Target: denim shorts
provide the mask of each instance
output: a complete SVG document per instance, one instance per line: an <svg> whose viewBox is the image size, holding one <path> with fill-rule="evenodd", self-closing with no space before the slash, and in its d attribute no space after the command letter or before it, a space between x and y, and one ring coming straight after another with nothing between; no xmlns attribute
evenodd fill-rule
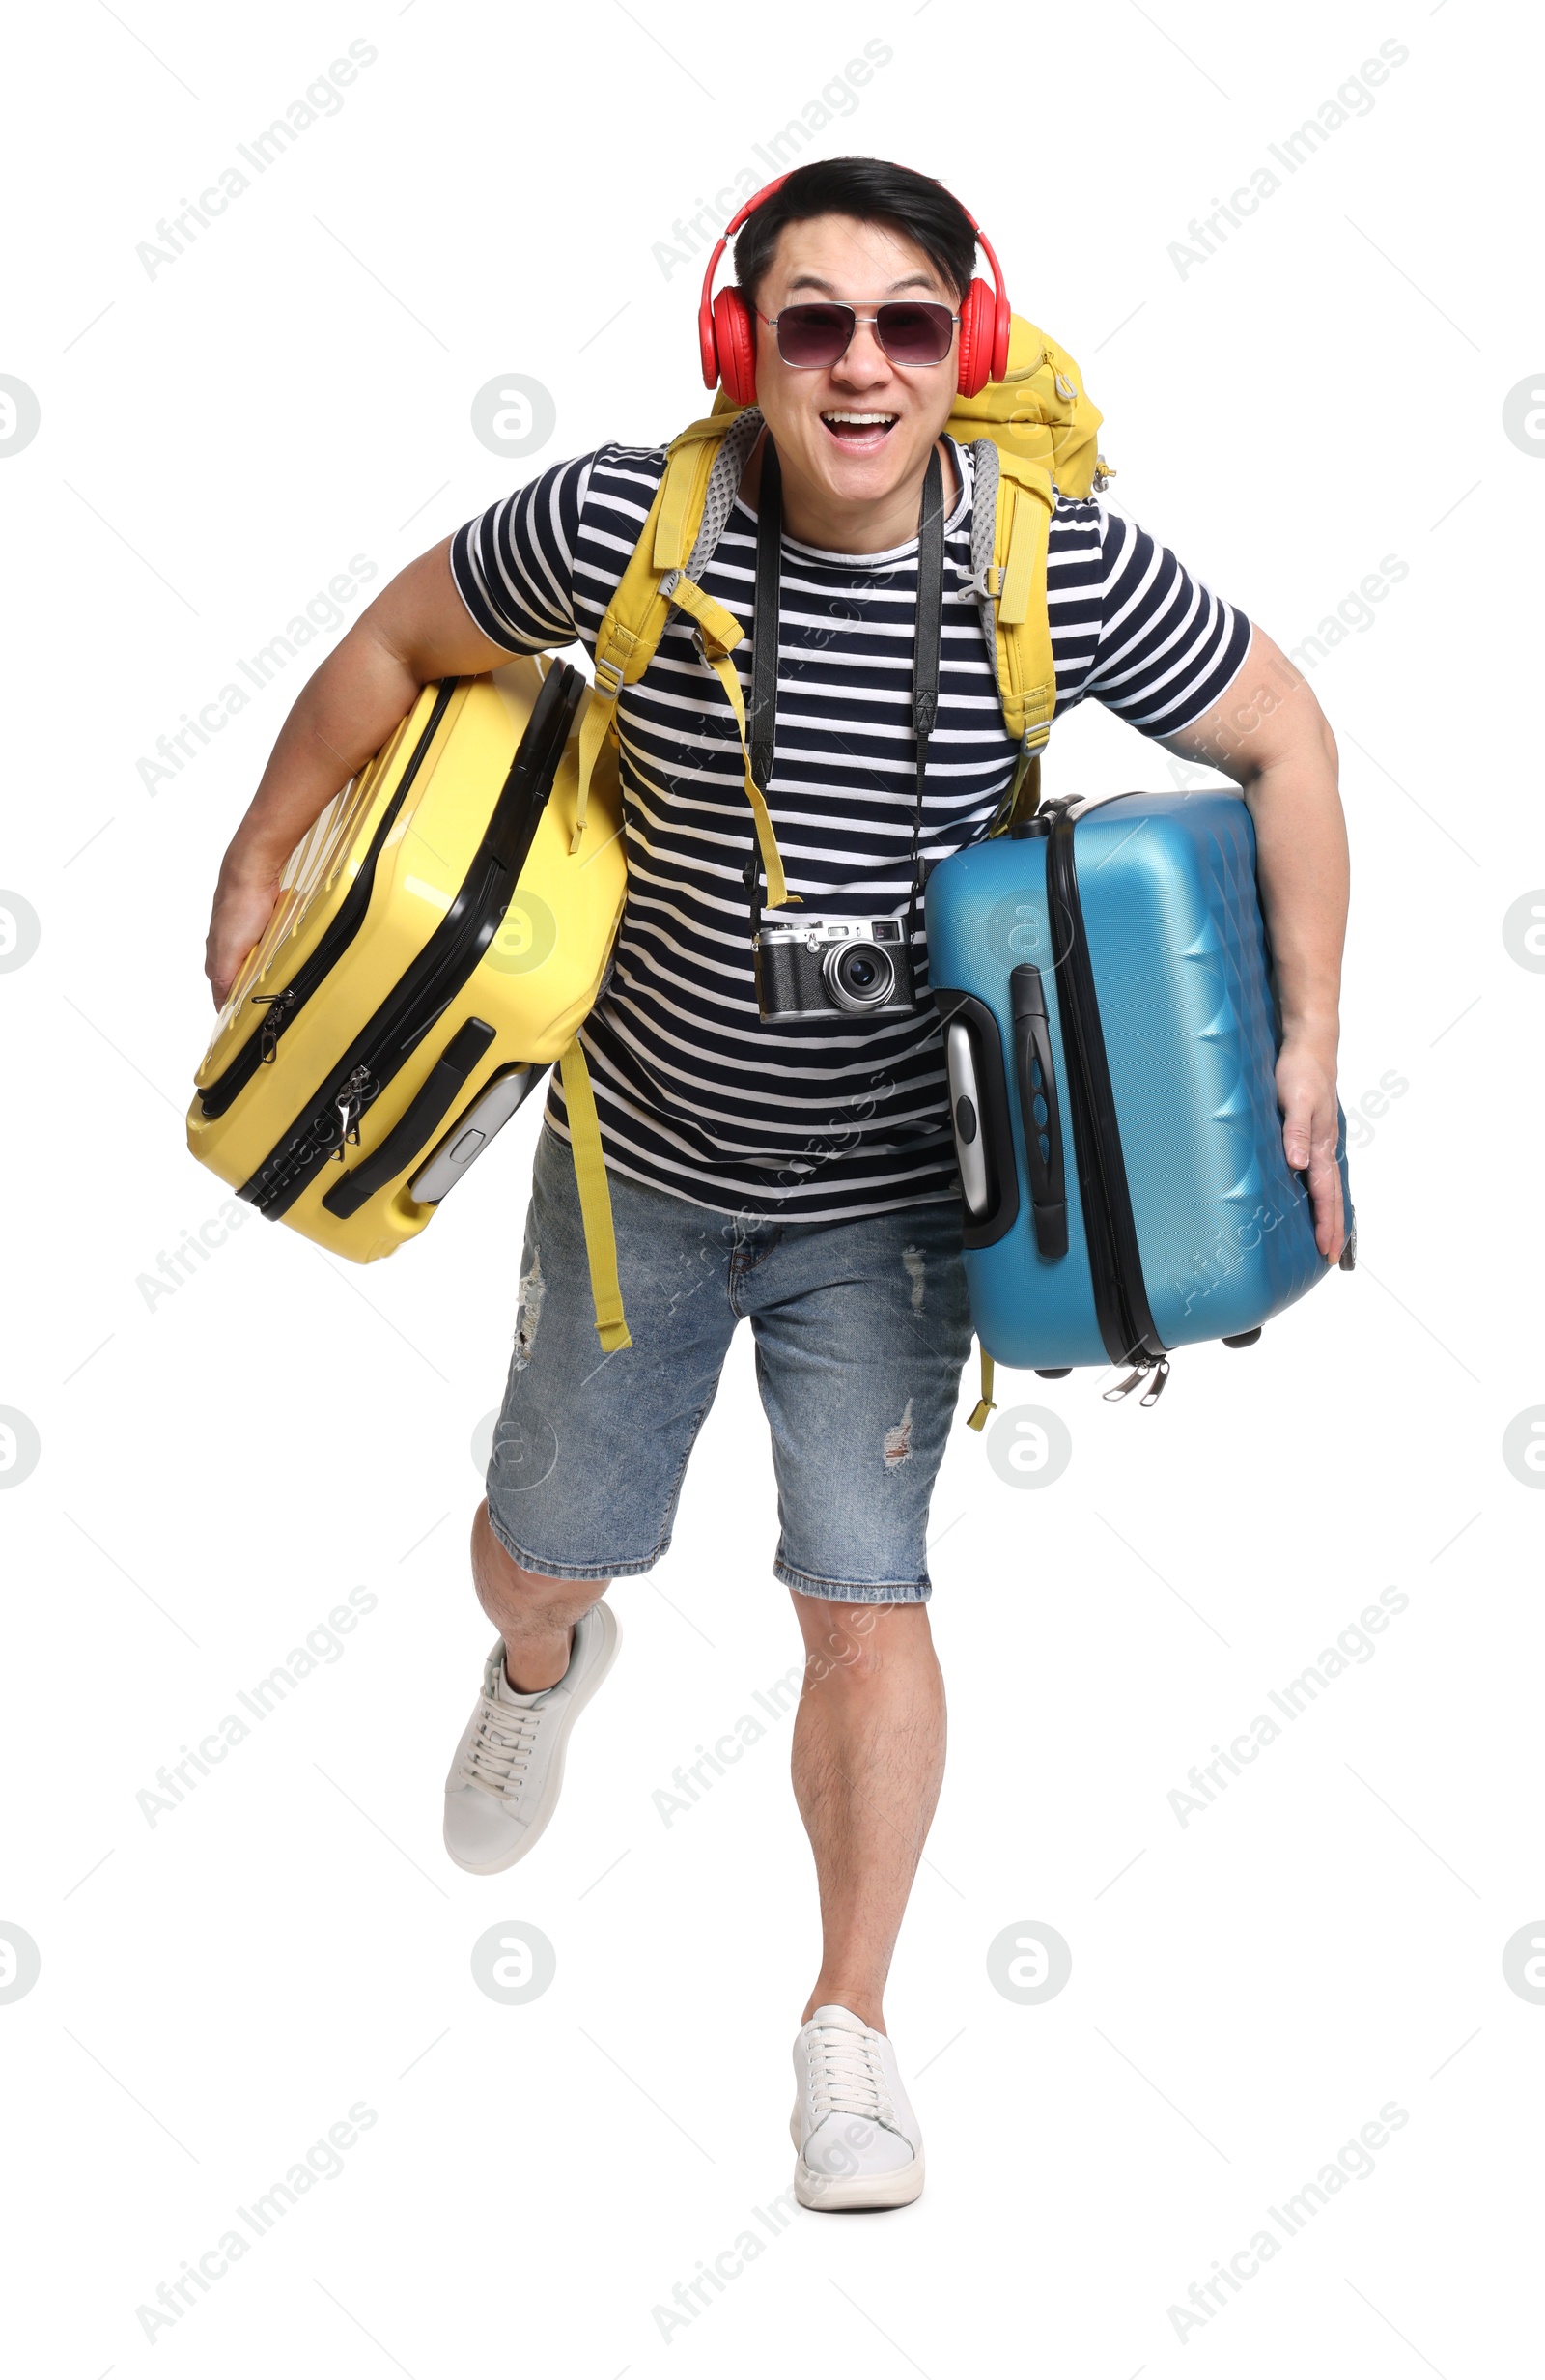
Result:
<svg viewBox="0 0 1545 2380"><path fill-rule="evenodd" d="M490 1522L498 1541L521 1567L546 1576L601 1580L645 1572L666 1552L689 1454L713 1401L731 1336L743 1317L752 1325L760 1397L771 1431L780 1526L773 1575L804 1595L853 1602L926 1602L931 1592L924 1554L929 1505L972 1337L954 1201L829 1223L728 1215L609 1173L620 1278L632 1346L604 1355L598 1340L570 1145L545 1123L538 1143L510 1370L487 1478Z"/></svg>

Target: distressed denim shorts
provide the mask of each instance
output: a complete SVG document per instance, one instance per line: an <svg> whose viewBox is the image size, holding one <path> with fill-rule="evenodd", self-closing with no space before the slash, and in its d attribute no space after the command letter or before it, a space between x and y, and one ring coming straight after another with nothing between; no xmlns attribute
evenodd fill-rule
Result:
<svg viewBox="0 0 1545 2380"><path fill-rule="evenodd" d="M729 1215L608 1173L624 1303L632 1346L607 1355L599 1346L570 1145L545 1123L539 1140L524 1244L513 1355L487 1478L490 1522L498 1541L521 1567L548 1576L601 1580L645 1572L666 1552L686 1469L739 1319L749 1318L776 1478L780 1533L772 1572L791 1590L844 1602L926 1602L931 1593L924 1553L928 1510L972 1337L954 1201L822 1224Z"/></svg>

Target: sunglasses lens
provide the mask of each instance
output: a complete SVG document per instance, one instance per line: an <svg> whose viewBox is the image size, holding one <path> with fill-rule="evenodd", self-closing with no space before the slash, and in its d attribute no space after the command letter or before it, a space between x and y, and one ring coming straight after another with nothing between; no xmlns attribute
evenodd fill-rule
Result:
<svg viewBox="0 0 1545 2380"><path fill-rule="evenodd" d="M783 362L800 369L825 369L835 365L850 346L857 325L856 309L842 302L812 302L784 307L777 318L777 347ZM878 342L890 362L906 369L938 365L949 353L954 327L950 309L941 304L910 300L882 303L873 319Z"/></svg>
<svg viewBox="0 0 1545 2380"><path fill-rule="evenodd" d="M854 309L841 304L808 303L783 308L777 319L777 344L781 360L797 368L828 368L837 361L851 341L855 326Z"/></svg>
<svg viewBox="0 0 1545 2380"><path fill-rule="evenodd" d="M954 324L948 307L920 301L892 301L879 307L875 326L880 343L889 360L903 368L932 365L942 361L949 350Z"/></svg>

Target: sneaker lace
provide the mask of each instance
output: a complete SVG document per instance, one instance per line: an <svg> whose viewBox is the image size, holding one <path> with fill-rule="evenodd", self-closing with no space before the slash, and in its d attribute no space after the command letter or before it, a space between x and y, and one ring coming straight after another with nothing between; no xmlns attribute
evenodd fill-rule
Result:
<svg viewBox="0 0 1545 2380"><path fill-rule="evenodd" d="M813 2129L831 2113L862 2117L878 2124L895 2125L895 2111L886 2087L879 2051L879 2036L867 2026L861 2033L831 2025L820 2025L811 2029L808 2052Z"/></svg>
<svg viewBox="0 0 1545 2380"><path fill-rule="evenodd" d="M461 1773L464 1780L498 1798L520 1789L540 1731L540 1712L530 1708L514 1708L485 1696L479 1718L463 1760Z"/></svg>

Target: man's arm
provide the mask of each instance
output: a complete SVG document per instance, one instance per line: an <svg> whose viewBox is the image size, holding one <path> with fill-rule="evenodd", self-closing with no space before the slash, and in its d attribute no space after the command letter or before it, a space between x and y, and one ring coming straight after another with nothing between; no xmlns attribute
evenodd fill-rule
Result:
<svg viewBox="0 0 1545 2380"><path fill-rule="evenodd" d="M1307 1169L1318 1248L1332 1261L1339 1257L1346 1238L1336 1148L1336 1066L1340 968L1348 905L1349 861L1344 819L1337 789L1337 750L1328 722L1306 681L1257 625L1244 663L1221 701L1178 734L1160 739L1166 751L1223 772L1241 786L1254 824L1261 902L1275 961L1284 1035L1276 1077L1287 1162L1296 1170Z"/></svg>
<svg viewBox="0 0 1545 2380"><path fill-rule="evenodd" d="M289 855L330 800L383 744L427 682L446 676L484 673L510 660L510 652L490 642L473 624L451 578L448 538L413 561L387 584L304 687L283 724L254 797L225 854L213 899L205 968L217 1007L267 922Z"/></svg>

